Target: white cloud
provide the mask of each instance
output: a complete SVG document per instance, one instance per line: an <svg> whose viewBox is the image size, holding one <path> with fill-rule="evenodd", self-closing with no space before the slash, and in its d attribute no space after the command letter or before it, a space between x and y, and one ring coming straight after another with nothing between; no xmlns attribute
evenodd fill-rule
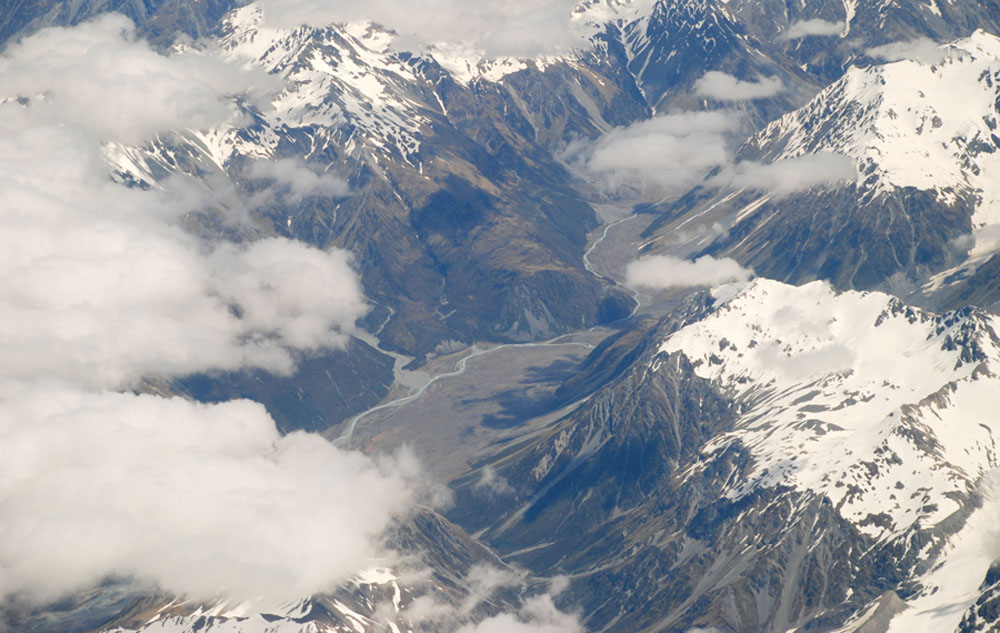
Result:
<svg viewBox="0 0 1000 633"><path fill-rule="evenodd" d="M853 160L843 155L831 153L818 153L780 160L770 163L762 163L747 161L729 166L708 181L709 186L728 186L771 191L780 196L802 191L822 184L855 180L858 176L857 168Z"/></svg>
<svg viewBox="0 0 1000 633"><path fill-rule="evenodd" d="M478 564L471 567L462 582L469 592L459 604L444 603L438 600L434 594L420 596L406 607L405 614L408 620L418 625L419 630L430 628L437 630L452 630L468 621L474 610L484 602L490 600L498 590L523 586L527 573L509 568L502 568L489 565Z"/></svg>
<svg viewBox="0 0 1000 633"><path fill-rule="evenodd" d="M517 614L505 613L485 619L474 625L466 625L460 628L457 633L582 633L584 629L578 617L561 611L555 607L551 596L547 594L527 600L523 609Z"/></svg>
<svg viewBox="0 0 1000 633"><path fill-rule="evenodd" d="M397 0L372 0L361 3L350 0L259 0L267 25L286 28L305 24L320 26L328 24L371 20L397 32L400 40L397 45L403 47L419 47L427 44L448 43L462 43L472 46L490 57L507 56L533 56L567 51L584 45L583 32L570 20L577 0L510 0L486 3L461 0L418 0L414 2L401 2Z"/></svg>
<svg viewBox="0 0 1000 633"><path fill-rule="evenodd" d="M595 179L609 192L624 196L664 196L683 192L699 184L709 187L743 187L771 191L780 196L804 190L820 184L857 179L857 170L852 160L840 154L826 153L810 154L765 164L751 161L734 163L731 148L741 124L741 116L731 111L718 110L705 112L688 112L659 116L624 127L615 128L593 141L577 141L569 145L562 157L578 171ZM706 174L717 169L717 173L705 181Z"/></svg>
<svg viewBox="0 0 1000 633"><path fill-rule="evenodd" d="M774 341L766 342L753 349L753 353L760 364L791 379L798 379L816 375L828 375L849 369L855 364L856 353L845 345L836 342L837 321L828 315L788 304L774 311L771 316L774 324L783 334L782 339L809 341L813 348L790 350L786 342ZM813 282L817 290L828 293L832 292L827 282Z"/></svg>
<svg viewBox="0 0 1000 633"><path fill-rule="evenodd" d="M223 98L241 86L228 82L240 73L221 72L223 92L216 91L216 76L202 76L190 59L157 54L132 38L124 18L112 16L72 29L46 29L24 40L0 58L0 89L17 94L30 82L30 92L49 95L45 100L0 103L0 223L0 320L0 374L20 378L57 377L91 387L119 387L140 376L256 366L287 373L293 364L289 349L311 350L339 345L366 308L347 254L336 250L324 253L289 240L273 239L244 247L205 244L180 228L183 215L208 203L190 189L164 183L166 190L129 188L112 182L101 148L103 142L123 137L144 138L174 125L207 124L231 116ZM327 183L293 179L293 193ZM92 102L97 94L107 95L108 112ZM114 64L120 62L124 79L119 85Z"/></svg>
<svg viewBox="0 0 1000 633"><path fill-rule="evenodd" d="M730 258L716 259L707 255L692 261L664 255L655 255L642 258L628 264L626 271L626 285L633 287L642 287L656 289L664 289L682 287L713 286L725 283L748 280L752 275L752 271L743 268L734 260Z"/></svg>
<svg viewBox="0 0 1000 633"><path fill-rule="evenodd" d="M939 44L927 38L917 38L912 40L891 43L867 49L866 54L874 58L892 62L906 59L931 64L942 62L946 55L946 50Z"/></svg>
<svg viewBox="0 0 1000 633"><path fill-rule="evenodd" d="M497 496L503 496L513 494L514 490L506 479L497 473L492 466L488 465L482 469L480 478L474 486L475 490L484 492L490 495Z"/></svg>
<svg viewBox="0 0 1000 633"><path fill-rule="evenodd" d="M251 89L254 78L211 59L159 55L134 39L122 18L110 17L72 29L43 30L0 55L0 93L25 98L0 100L0 381L0 575L0 596L20 591L25 599L52 598L94 583L111 574L135 576L169 591L200 597L221 592L237 597L296 598L327 588L383 553L377 536L396 517L408 511L418 490L411 459L381 466L364 456L340 451L320 437L299 433L282 438L262 406L244 401L208 406L182 400L107 391L130 387L143 377L246 367L291 370L295 351L340 345L366 306L346 251L321 251L291 240L272 238L245 244L209 243L182 230L184 215L211 203L192 188L170 180L145 191L114 182L101 148L107 142L141 142L155 133L232 121L226 95ZM289 192L315 191L327 181L289 178Z"/></svg>
<svg viewBox="0 0 1000 633"><path fill-rule="evenodd" d="M110 14L76 27L45 29L7 48L0 58L0 98L20 98L31 102L32 115L37 121L55 124L77 124L104 140L136 144L159 132L187 128L206 128L233 118L230 96L240 94L259 95L276 87L275 79L262 72L247 71L218 57L191 50L167 56L159 54L143 41L136 39L133 24L122 15Z"/></svg>
<svg viewBox="0 0 1000 633"><path fill-rule="evenodd" d="M778 36L778 40L783 41L787 41L799 39L809 36L819 36L826 37L840 35L845 31L844 23L832 22L816 18L796 22L792 24Z"/></svg>
<svg viewBox="0 0 1000 633"><path fill-rule="evenodd" d="M568 587L568 582L563 576L551 579L548 592L527 598L516 612L505 612L476 622L470 621L477 608L489 600L501 589L517 589L519 593L524 593L526 576L524 572L484 565L476 565L470 569L463 583L470 591L461 604L454 606L439 602L431 595L422 596L413 601L403 613L417 631L454 631L458 633L582 633L584 629L578 617L574 614L561 611L554 605L554 599Z"/></svg>
<svg viewBox="0 0 1000 633"><path fill-rule="evenodd" d="M347 254L336 250L324 253L292 241L276 238L248 246L206 245L180 228L179 217L199 200L166 191L131 189L112 182L96 141L78 128L37 125L30 108L9 104L0 106L0 188L4 201L0 209L0 320L0 374L24 378L57 376L91 386L124 387L131 378L152 374L183 374L210 368L229 369L252 365L285 372L292 368L288 348L308 350L339 345L366 308Z"/></svg>
<svg viewBox="0 0 1000 633"><path fill-rule="evenodd" d="M258 207L279 200L285 204L294 205L309 197L318 197L335 198L347 196L349 192L349 187L346 181L335 173L321 171L295 158L288 158L271 161L263 160L253 162L246 172L250 179L272 183L266 188L253 194L250 201L250 207Z"/></svg>
<svg viewBox="0 0 1000 633"><path fill-rule="evenodd" d="M816 375L828 375L849 369L853 366L856 356L852 350L846 346L836 343L831 344L811 350L799 351L793 354L784 350L781 344L773 342L756 349L754 353L761 363L775 371L783 374L790 379L798 379Z"/></svg>
<svg viewBox="0 0 1000 633"><path fill-rule="evenodd" d="M742 123L739 115L725 111L689 112L659 116L624 127L615 128L594 141L580 141L570 144L565 153L565 159L577 168L600 179L605 187L616 193L636 191L655 195L681 191L694 185L712 169L729 162L731 139Z"/></svg>
<svg viewBox="0 0 1000 633"><path fill-rule="evenodd" d="M694 89L696 94L714 99L718 101L741 101L759 99L774 96L784 90L783 82L778 78L772 78L762 77L756 82L743 81L725 73L717 71L710 71L695 82Z"/></svg>
<svg viewBox="0 0 1000 633"><path fill-rule="evenodd" d="M377 536L414 501L410 486L396 465L382 469L363 455L341 451L319 436L299 432L282 438L262 406L245 400L205 406L180 399L35 386L26 388L6 386L0 401L0 432L5 457L0 462L0 514L4 536L0 543L0 594L23 592L46 599L93 585L109 574L132 575L169 591L197 599L211 597L219 591L244 600L265 596L272 601L297 598L326 589L367 565L381 552Z"/></svg>
<svg viewBox="0 0 1000 633"><path fill-rule="evenodd" d="M214 292L238 310L243 337L262 334L284 346L296 349L312 349L342 346L346 339L344 331L353 329L354 321L366 312L366 306L356 277L349 265L351 254L342 250L321 251L299 242L277 238L258 240L246 246L227 244L220 245L209 258Z"/></svg>

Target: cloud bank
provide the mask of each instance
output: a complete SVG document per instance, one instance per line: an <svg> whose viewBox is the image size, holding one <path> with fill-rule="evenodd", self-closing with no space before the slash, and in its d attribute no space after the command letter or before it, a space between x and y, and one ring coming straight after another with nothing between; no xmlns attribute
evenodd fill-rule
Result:
<svg viewBox="0 0 1000 633"><path fill-rule="evenodd" d="M111 16L70 29L45 29L0 55L0 305L0 535L0 598L49 599L90 586L108 575L127 575L193 599L216 595L277 600L320 592L385 553L378 536L387 525L410 508L418 489L409 460L380 465L363 456L336 449L320 437L299 433L282 438L262 406L245 400L208 406L156 395L123 393L147 377L250 367L289 372L298 353L341 345L366 307L348 252L322 251L292 240L272 238L242 244L204 240L183 230L185 215L214 204L178 179L153 184L148 190L116 183L101 151L108 143L138 143L174 129L239 124L230 96L255 91L256 76L209 57L157 54L136 39L124 18ZM293 196L332 190L330 180L280 163L268 173Z"/></svg>
<svg viewBox="0 0 1000 633"><path fill-rule="evenodd" d="M400 36L396 46L419 48L428 44L461 43L475 48L490 57L514 56L526 57L563 52L583 46L582 30L571 20L577 0L508 0L504 2L469 2L462 0L423 0L407 3L396 0L376 0L360 3L349 0L257 0L264 12L265 24L276 27L290 28L304 24L318 26L336 23L372 21L395 31Z"/></svg>
<svg viewBox="0 0 1000 633"><path fill-rule="evenodd" d="M837 22L831 22L817 18L795 22L779 35L777 39L780 41L789 41L811 36L828 37L841 35L845 30L845 25Z"/></svg>
<svg viewBox="0 0 1000 633"><path fill-rule="evenodd" d="M157 53L146 42L136 39L134 25L121 14L109 14L73 28L47 28L7 48L0 60L0 98L18 98L31 104L32 117L37 121L55 125L74 124L85 128L103 140L135 144L158 132L187 128L207 128L233 117L232 96L244 94L256 99L277 88L276 79L261 71L251 71L231 64L217 57L192 50L167 56Z"/></svg>
<svg viewBox="0 0 1000 633"><path fill-rule="evenodd" d="M665 255L656 255L639 259L628 264L626 268L626 286L654 289L663 289L704 286L715 286L720 284L747 280L753 275L752 271L743 268L734 260L730 258L716 259L707 255L691 261Z"/></svg>
<svg viewBox="0 0 1000 633"><path fill-rule="evenodd" d="M50 125L34 116L33 108L11 103L0 105L0 190L5 201L0 210L0 312L0 373L17 378L59 377L92 387L124 387L132 377L154 374L181 375L208 368L225 369L254 366L281 372L291 371L291 349L310 350L340 345L366 308L348 253L341 251L322 252L279 237L249 245L207 244L180 228L182 214L209 201L168 189L164 191L128 188L112 182L97 139L82 128Z"/></svg>
<svg viewBox="0 0 1000 633"><path fill-rule="evenodd" d="M717 101L744 101L770 97L780 93L784 90L783 82L778 78L772 78L762 77L756 82L743 81L725 73L717 71L709 71L694 83L695 94L711 98Z"/></svg>
<svg viewBox="0 0 1000 633"><path fill-rule="evenodd" d="M274 601L299 598L325 588L368 564L379 534L414 498L397 465L381 469L362 454L341 452L319 436L301 433L280 437L262 405L244 400L205 406L180 399L105 392L87 393L72 389L7 387L0 402L0 431L5 457L0 463L0 508L4 537L0 542L0 593L24 592L47 599L94 585L110 574L130 575L180 595L211 597L219 591L248 600L262 596Z"/></svg>

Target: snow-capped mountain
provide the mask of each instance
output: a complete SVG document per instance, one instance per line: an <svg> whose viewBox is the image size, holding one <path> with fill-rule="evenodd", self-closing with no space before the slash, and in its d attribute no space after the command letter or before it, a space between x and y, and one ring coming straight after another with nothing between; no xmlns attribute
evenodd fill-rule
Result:
<svg viewBox="0 0 1000 633"><path fill-rule="evenodd" d="M465 372L469 344L497 341L519 355L570 333L573 345L597 347L579 367L540 352L526 376L571 375L525 422L488 430L490 441L453 458L462 468L447 520L429 510L397 529L395 550L415 556L421 570L387 567L282 607L191 602L117 580L45 608L1 602L0 622L34 633L252 631L279 633L411 632L421 607L463 611L447 631L519 608L552 577L569 585L557 602L589 631L636 633L679 631L863 633L922 630L975 633L997 629L999 592L992 484L1000 440L1000 320L986 309L1000 301L1000 38L972 27L1000 30L997 0L824 0L584 0L568 19L592 37L575 50L531 57L490 57L472 47L436 42L402 50L398 33L369 20L277 29L254 2L163 0L116 2L74 0L0 11L0 42L48 24L72 24L107 10L125 10L162 52L193 51L260 77L265 90L232 98L232 124L164 133L144 145L109 141L102 146L117 183L152 190L176 180L211 199L210 208L184 216L184 229L237 242L277 235L350 251L372 309L345 350L301 358L296 374L275 377L256 370L143 380L136 390L211 402L250 397L266 405L282 433L304 429L341 437L339 422L440 395L436 388ZM699 187L662 207L639 243L649 252L733 257L760 276L749 283L674 295L633 312L642 294L596 272L589 257L601 243L621 262L635 255L629 215L602 231L596 208L616 196L564 163L567 143L591 141L656 116L685 110L741 119L754 134ZM794 190L781 186L814 155L843 157L858 174ZM327 184L309 195L270 196L260 165L281 165ZM473 566L518 565L517 580L486 600L464 585ZM934 46L871 48L916 36L962 38ZM708 72L746 92L746 98L697 87ZM522 397L471 383L459 399ZM760 185L750 176L776 166L787 170ZM469 413L468 432L488 426ZM496 376L509 369L494 355Z"/></svg>
<svg viewBox="0 0 1000 633"><path fill-rule="evenodd" d="M591 596L592 627L626 631L682 630L698 626L737 631L836 630L849 630L899 615L899 631L933 621L932 630L952 631L975 600L996 552L988 539L991 505L982 509L983 487L998 464L998 422L992 406L1000 397L1000 324L994 315L972 309L937 315L907 306L886 293L837 292L821 281L797 287L759 278L748 284L721 288L689 305L689 310L650 328L616 353L613 346L594 352L592 367L631 358L613 379L581 402L575 411L530 441L514 442L487 463L513 486L511 509L478 519L457 514L505 554L535 569L580 575L577 595ZM615 605L602 603L600 586L617 584L642 588Z"/></svg>
<svg viewBox="0 0 1000 633"><path fill-rule="evenodd" d="M996 252L995 227L998 221L996 126L998 122L997 78L1000 71L1000 39L981 31L967 38L930 50L927 57L852 68L803 107L776 120L748 140L737 155L737 160L772 165L789 164L796 158L824 153L846 156L855 164L859 175L854 183L833 183L797 193L778 192L752 182L718 192L699 189L674 208L649 233L666 234L677 218L709 218L732 227L712 245L697 246L710 253L732 255L765 276L796 282L827 278L840 288L891 288L905 294L924 284L930 293L967 275Z"/></svg>
<svg viewBox="0 0 1000 633"><path fill-rule="evenodd" d="M371 631L388 625L384 622L379 622L374 612L375 600L385 600L381 605L391 604L380 595L382 587L368 578L362 578L356 584L358 593L345 599L356 608L358 604L371 605L372 610L364 614L357 612L339 599L331 596L312 598L259 613L249 605L232 605L224 603L205 605L189 605L177 599L170 599L164 604L153 604L144 609L135 607L129 617L132 621L104 629L108 633L183 633L205 629L229 633L348 633L358 631ZM384 570L372 570L387 578L389 594L396 600L393 615L397 614L400 590L394 578Z"/></svg>
<svg viewBox="0 0 1000 633"><path fill-rule="evenodd" d="M997 418L992 404L999 399L1000 323L994 315L972 309L940 315L928 314L881 293L835 293L822 281L797 287L759 279L724 303L712 315L673 334L660 347L661 352L682 353L691 360L695 371L733 397L740 414L732 431L718 435L701 449L706 460L679 476L683 478L700 469L709 469L715 453L723 455L731 442L748 449L755 465L739 482L727 482L724 495L736 501L761 486L808 491L829 500L838 514L879 545L896 543L900 549L920 548L920 563L910 570L913 593L905 598L910 608L890 630L908 630L905 620L966 599L975 592L998 552L983 540L992 506L977 511L985 482L998 465ZM953 612L934 622L934 629L954 630L961 612Z"/></svg>
<svg viewBox="0 0 1000 633"><path fill-rule="evenodd" d="M994 0L982 2L973 0L914 2L898 2L890 0L845 0L822 2L786 2L782 0L723 0L723 4L758 40L772 42L786 55L825 83L837 80L854 60L865 59L867 49L881 45L925 39L937 42L945 42L966 37L979 28L995 33L1000 31L1000 12Z"/></svg>
<svg viewBox="0 0 1000 633"><path fill-rule="evenodd" d="M321 246L338 245L355 251L368 296L380 304L372 318L372 330L385 321L382 338L389 346L418 356L433 350L442 340L506 339L520 341L624 316L630 310L628 295L588 273L580 262L587 230L597 224L593 210L572 187L572 178L549 149L558 139L621 124L645 114L645 108L619 91L601 87L619 80L574 62L520 71L500 85L483 79L465 84L430 56L396 52L390 46L392 35L369 23L279 30L263 25L258 7L250 5L232 12L223 22L216 44L229 58L279 77L284 85L264 104L242 104L254 123L247 127L196 131L143 148L114 147L108 151L123 180L148 183L180 171L214 189L254 191L245 172L254 161L296 158L320 170L342 174L355 194L336 200L308 199L296 204L253 209L264 231L290 235ZM483 283L502 288L502 295L487 304L472 297L472 289Z"/></svg>
<svg viewBox="0 0 1000 633"><path fill-rule="evenodd" d="M919 36L941 42L965 36L980 27L997 33L1000 17L996 0L930 0L918 3L899 2L895 0L842 0L847 25L851 33L863 32L868 45L910 40Z"/></svg>
<svg viewBox="0 0 1000 633"><path fill-rule="evenodd" d="M980 228L1000 221L996 208L1000 200L992 174L997 171L995 132L1000 114L997 110L1000 70L1000 38L978 30L972 37L947 44L930 54L938 59L903 60L867 68L853 68L805 107L779 119L754 136L744 149L745 155L771 161L797 157L808 153L831 152L850 156L858 166L865 195L876 196L907 188L933 192L941 204L953 205L961 198L975 198L974 228Z"/></svg>
<svg viewBox="0 0 1000 633"><path fill-rule="evenodd" d="M633 19L618 19L608 23L605 37L609 55L621 55L623 64L633 76L636 85L655 112L705 108L705 98L691 88L708 71L723 72L744 81L754 82L763 79L781 82L782 89L766 99L758 99L740 104L753 123L761 124L799 105L815 93L818 88L811 77L786 60L772 48L751 36L743 25L736 21L724 5L714 0L677 1L660 0L645 14Z"/></svg>
<svg viewBox="0 0 1000 633"><path fill-rule="evenodd" d="M741 413L733 431L718 435L702 449L708 456L735 441L749 449L756 463L755 474L727 489L726 495L736 500L759 486L786 486L815 492L829 498L842 515L866 533L880 540L900 537L917 524L934 527L964 507L983 476L998 465L996 422L991 406L1000 396L996 373L1000 359L999 321L992 315L972 310L935 316L907 306L886 294L848 292L837 296L823 281L796 287L758 279L707 318L672 335L660 348L664 353L684 353L692 362L695 373L717 385L737 402Z"/></svg>
<svg viewBox="0 0 1000 633"><path fill-rule="evenodd" d="M342 175L355 194L342 199L313 199L249 209L260 231L291 236L317 245L345 247L355 252L367 293L378 305L369 324L391 348L421 357L446 340L529 340L622 317L631 310L628 294L586 271L580 263L587 232L597 219L559 155L569 140L591 137L647 117L652 109L703 106L692 86L706 71L727 72L751 82L767 77L783 86L775 96L741 104L758 124L786 111L817 90L808 75L782 61L774 61L716 2L676 3L652 2L584 4L572 19L597 33L594 47L554 58L480 60L440 45L415 53L396 51L394 34L370 22L278 29L265 25L260 7L251 3L227 14L208 46L232 61L270 74L282 82L267 100L239 102L250 125L187 132L146 147L109 146L107 153L123 181L150 186L173 173L182 173L216 192L222 206L240 206L232 191L251 196L258 186L246 175L256 161L295 158L318 170ZM473 289L485 285L504 289L495 303L472 299Z"/></svg>

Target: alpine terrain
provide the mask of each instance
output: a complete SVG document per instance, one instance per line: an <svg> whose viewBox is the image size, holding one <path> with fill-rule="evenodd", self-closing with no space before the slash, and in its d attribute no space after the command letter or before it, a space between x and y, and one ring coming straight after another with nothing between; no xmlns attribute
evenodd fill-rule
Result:
<svg viewBox="0 0 1000 633"><path fill-rule="evenodd" d="M0 631L15 633L825 633L985 633L1000 628L1000 195L1000 3L990 0L514 0L508 2L283 0L44 0L0 5Z"/></svg>

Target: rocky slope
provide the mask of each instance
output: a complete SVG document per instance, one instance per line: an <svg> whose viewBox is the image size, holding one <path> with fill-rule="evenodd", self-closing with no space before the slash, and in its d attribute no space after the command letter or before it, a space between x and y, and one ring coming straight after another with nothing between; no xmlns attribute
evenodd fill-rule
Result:
<svg viewBox="0 0 1000 633"><path fill-rule="evenodd" d="M621 109L617 92L602 91L598 82L606 80L583 68L535 73L535 87L565 83L567 73L587 87L569 105L561 102L566 93L558 89L528 99L491 82L460 83L433 59L389 51L390 35L370 25L275 30L264 27L253 5L228 16L219 43L232 59L257 66L285 79L285 87L265 109L251 111L257 122L249 128L220 130L174 139L152 148L117 148L110 154L124 178L147 183L179 169L195 175L204 170L242 189L254 190L244 172L254 160L298 157L319 168L344 175L352 194L339 199L312 199L254 209L265 229L325 246L342 246L354 251L368 296L380 306L373 316L373 325L387 319L382 338L391 347L420 356L445 339L530 340L619 317L631 310L628 295L586 272L579 261L587 230L597 225L593 210L572 187L572 177L535 138L553 133L554 124L537 133L530 122L553 108L564 121L563 132L609 124L593 113L603 112L616 124L645 112L640 104ZM483 295L482 288L497 289L493 296Z"/></svg>
<svg viewBox="0 0 1000 633"><path fill-rule="evenodd" d="M374 346L420 359L473 341L536 341L627 317L635 303L623 286L588 272L582 256L598 220L590 202L601 196L559 159L566 144L674 110L739 109L754 130L735 160L767 167L822 153L847 156L859 177L789 192L766 184L704 185L664 209L645 235L647 251L734 257L767 279L696 295L662 319L634 322L600 346L546 406L569 413L519 434L515 428L458 481L451 522L423 512L394 533L399 550L422 553L423 580L391 564L328 593L278 607L195 603L136 589L121 578L41 611L7 601L0 617L18 631L396 631L416 629L410 608L432 594L471 621L520 606L552 576L569 579L559 606L580 613L587 630L606 631L985 631L995 628L997 593L988 481L997 461L995 402L1000 398L998 320L978 308L997 304L1000 113L1000 39L980 31L917 59L877 64L868 47L918 35L953 38L1000 20L996 3L955 2L671 0L643 3L590 0L575 15L595 26L594 47L553 58L487 60L442 50L397 51L391 33L372 22L280 29L265 26L257 6L178 0L167 2L49 2L0 8L0 40L51 23L73 23L100 12L122 9L163 46L180 30L206 38L194 45L270 75L278 86L265 98L234 101L247 125L165 134L146 146L105 145L118 181L153 188L176 174L215 196L214 208L188 218L191 231L244 240L277 234L352 251L373 308L363 327L373 334L338 353L303 359L296 375L279 379L256 372L192 376L142 387L211 402L246 396L264 402L283 430L322 430L384 398L393 380L393 359ZM274 195L256 166L283 162L316 178L336 173L342 184L317 195ZM499 564L496 557L531 570L499 593L468 607L467 577L477 564ZM778 80L782 89L758 99L707 98L695 85L710 70L744 81ZM805 19L844 23L843 33L790 39L781 35ZM886 289L944 309L936 315L879 292L837 292L833 289ZM719 226L683 242L686 228Z"/></svg>
<svg viewBox="0 0 1000 633"><path fill-rule="evenodd" d="M217 194L220 212L255 217L256 232L288 235L322 246L343 246L355 253L368 296L377 304L368 327L382 326L386 346L421 358L445 340L535 340L629 314L631 300L621 289L588 273L580 263L587 233L597 222L587 199L594 195L563 167L558 155L569 140L593 137L661 111L735 106L747 112L746 122L756 127L800 104L819 88L813 79L772 47L755 40L721 3L707 0L679 3L662 0L654 3L583 3L575 18L597 32L592 47L559 58L481 60L464 58L440 47L417 54L395 51L392 34L369 22L278 30L265 25L259 8L254 3L229 12L198 46L218 47L230 60L266 71L284 83L266 103L243 100L239 105L251 122L247 127L194 131L162 138L149 147L108 147L108 155L123 181L149 187L171 174L182 173ZM295 159L315 170L341 175L350 195L260 201L255 197L266 184L250 176L256 162ZM738 102L707 100L695 90L696 81L709 71L723 72L749 82L764 80L781 84L776 94ZM49 21L71 22L114 6L90 3L84 8L61 3ZM207 24L223 7L198 6ZM146 8L166 12L173 4ZM496 289L486 301L482 288ZM202 230L218 230L215 220Z"/></svg>
<svg viewBox="0 0 1000 633"><path fill-rule="evenodd" d="M950 599L970 601L992 558L982 544L981 480L997 465L996 421L989 409L1000 393L996 370L1000 352L996 318L975 309L933 316L879 293L837 293L819 282L800 287L760 279L695 301L687 315L661 323L638 347L638 359L567 417L536 436L512 443L486 463L510 485L509 497L497 512L471 512L461 503L453 517L477 530L502 553L540 573L570 574L592 630L680 631L699 626L735 631L829 630L898 612L903 600L914 614L931 612ZM962 616L954 611L939 630L954 630ZM459 489L474 497L476 473ZM627 588L617 600L608 601L609 587Z"/></svg>
<svg viewBox="0 0 1000 633"><path fill-rule="evenodd" d="M633 19L620 19L608 23L604 37L609 57L622 56L621 62L628 70L645 100L655 112L734 106L744 110L751 125L761 125L800 104L814 94L818 88L813 78L791 63L771 45L755 38L728 10L724 4L711 0L681 1L657 1L648 13ZM763 98L732 103L698 94L694 88L696 83L707 71L723 72L740 80L750 82L765 80L781 82L781 89Z"/></svg>
<svg viewBox="0 0 1000 633"><path fill-rule="evenodd" d="M855 182L821 185L790 194L749 176L737 187L695 190L650 228L649 236L666 235L679 218L710 218L731 227L711 245L700 246L703 252L734 257L763 275L796 283L825 278L841 288L890 288L905 295L926 284L925 292L933 293L969 275L995 253L997 145L997 74L1000 70L1000 40L982 31L934 51L935 59L901 61L851 70L802 108L775 121L750 139L739 152L738 160L775 166L819 153L847 156L860 174Z"/></svg>

